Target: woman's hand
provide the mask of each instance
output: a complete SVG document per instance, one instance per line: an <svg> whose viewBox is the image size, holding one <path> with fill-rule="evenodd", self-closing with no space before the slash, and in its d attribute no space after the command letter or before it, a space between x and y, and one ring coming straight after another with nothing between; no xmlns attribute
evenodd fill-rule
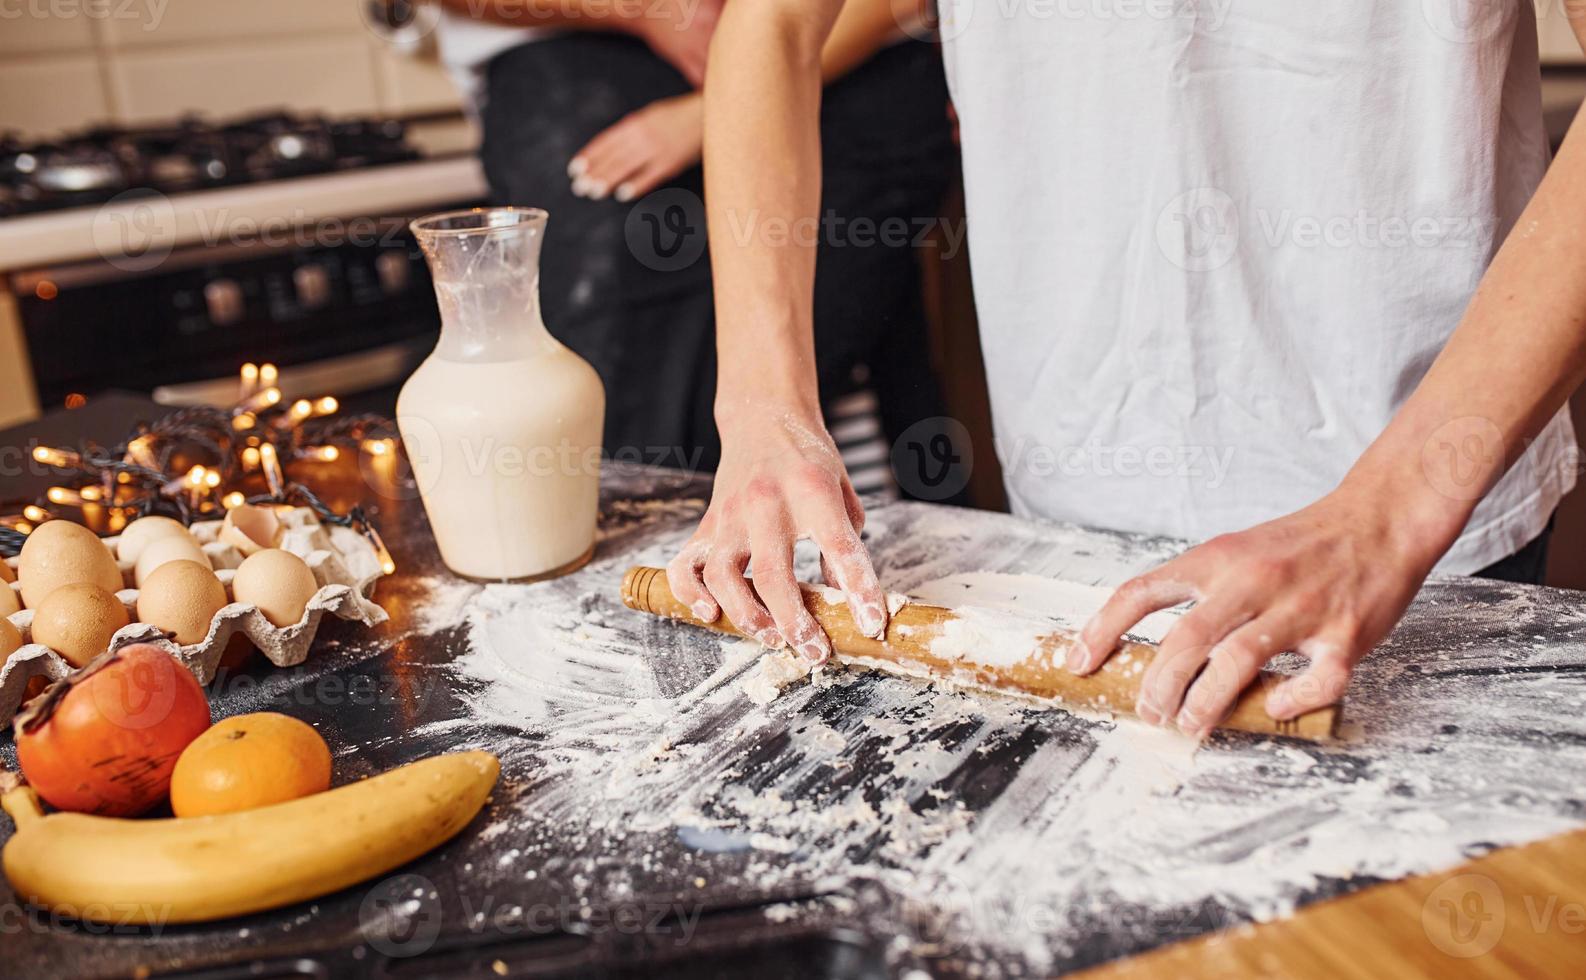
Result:
<svg viewBox="0 0 1586 980"><path fill-rule="evenodd" d="M771 647L791 646L805 659L819 664L832 654L829 639L804 604L793 570L793 545L799 538L811 538L820 550L826 582L845 592L856 623L865 634L878 638L886 632L886 601L860 537L864 513L833 442L817 416L766 413L723 427L723 457L715 479L711 502L698 530L667 568L672 592L702 620L713 623L723 612L737 629ZM753 578L744 574L752 564Z"/></svg>
<svg viewBox="0 0 1586 980"><path fill-rule="evenodd" d="M1309 659L1308 670L1275 686L1266 699L1267 712L1280 721L1335 702L1343 695L1354 667L1397 623L1447 543L1420 527L1408 526L1384 501L1392 498L1341 488L1310 507L1246 531L1218 537L1121 586L1088 624L1069 658L1069 669L1081 674L1093 673L1112 653L1124 633L1151 612L1193 599L1196 605L1172 626L1143 677L1135 713L1150 724L1173 724L1188 735L1203 737L1230 712L1238 696L1271 658L1284 651L1295 650Z"/></svg>
<svg viewBox="0 0 1586 980"><path fill-rule="evenodd" d="M636 200L701 160L703 141L703 104L698 92L660 100L633 111L597 135L572 158L567 169L575 195L598 200L610 195L620 202Z"/></svg>

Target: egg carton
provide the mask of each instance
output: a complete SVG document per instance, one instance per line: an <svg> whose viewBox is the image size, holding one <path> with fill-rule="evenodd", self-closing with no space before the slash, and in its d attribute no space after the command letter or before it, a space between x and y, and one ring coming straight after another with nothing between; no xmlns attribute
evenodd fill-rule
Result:
<svg viewBox="0 0 1586 980"><path fill-rule="evenodd" d="M310 508L297 508L281 512L282 535L277 547L303 557L319 585L300 623L285 627L274 626L254 605L232 601L215 613L204 641L182 647L153 625L133 622L114 633L111 647L141 641L154 643L181 661L205 685L211 681L233 635L243 633L274 666L287 667L303 663L322 619L327 614L373 627L387 621L387 613L369 598L383 570L378 554L365 536L349 528L322 524ZM8 725L22 704L30 680L41 676L53 681L69 676L76 668L48 647L31 642L32 609L23 609L7 618L21 632L24 645L0 665L0 726ZM233 578L244 557L236 547L220 539L221 521L196 522L189 528L231 599ZM115 593L133 620L139 589L128 587ZM133 584L133 563L117 558L124 584ZM114 550L118 538L102 539ZM19 584L8 584L20 594Z"/></svg>

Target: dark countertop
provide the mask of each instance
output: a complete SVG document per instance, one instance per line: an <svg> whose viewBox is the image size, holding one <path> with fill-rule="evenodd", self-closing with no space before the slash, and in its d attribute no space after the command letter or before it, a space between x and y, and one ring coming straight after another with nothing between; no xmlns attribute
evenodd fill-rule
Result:
<svg viewBox="0 0 1586 980"><path fill-rule="evenodd" d="M374 598L391 614L390 622L374 630L326 618L309 661L294 669L275 669L259 657L239 674L218 677L209 691L215 718L251 711L280 711L310 722L326 737L335 756L337 785L461 746L444 737L402 736L423 721L459 714L458 693L426 670L455 656L454 636L417 633L412 616L436 576L449 577L440 561L422 507L410 492L344 467L314 465L311 472L293 471L338 510L360 500L377 522L399 568L396 574L380 581ZM465 950L432 964L385 957L365 941L365 929L377 930L381 911L407 898L407 878L397 874L300 906L210 925L144 929L69 922L20 906L6 883L0 880L0 934L5 935L0 977L156 976L222 966L243 969L215 976L491 975L496 952L480 959ZM464 921L469 906L511 902L565 910L565 897L546 902L545 888L527 884L512 894L493 884L489 896L470 895L467 880L458 876L458 855L492 848L478 839L478 820L460 838L401 870L437 887L447 900L444 908L423 909L448 925ZM114 442L133 413L159 411L142 398L118 397L77 413L55 413L41 423L0 433L0 446L75 445L82 434ZM584 945L559 927L531 934L532 959L556 976L556 963L567 962L573 976L583 973L587 958L569 958L563 944ZM602 504L639 492L697 497L706 484L677 474L647 476L607 490ZM30 473L26 483L0 483L0 498L17 499L53 482L48 474ZM782 956L788 963L812 969L827 954L825 938L814 942L805 958ZM0 766L15 768L14 746L8 733L0 739ZM522 776L521 771L504 773L494 806ZM0 819L0 845L11 835L10 820ZM506 929L498 939L522 939L521 931ZM388 949L404 952L400 935Z"/></svg>
<svg viewBox="0 0 1586 980"><path fill-rule="evenodd" d="M110 929L54 920L24 908L0 885L1 977L156 975L201 969L204 976L905 976L922 964L936 975L1021 975L1072 970L1271 914L1220 887L1269 857L1305 874L1260 889L1294 907L1414 871L1353 850L1429 838L1448 844L1448 859L1584 823L1586 604L1577 593L1460 580L1430 584L1390 644L1368 661L1350 694L1351 737L1331 748L1219 733L1169 795L1142 796L1131 818L1145 835L1125 840L1090 816L1089 799L1129 787L1106 781L1126 754L1116 723L956 695L900 679L853 674L828 688L806 685L759 709L730 689L737 667L715 636L623 610L616 588L628 563L661 561L696 517L708 483L673 472L637 469L603 475L601 539L592 565L557 582L479 591L444 572L421 509L400 486L341 466L296 473L339 508L356 499L371 507L399 567L375 593L392 620L373 632L329 620L307 664L282 671L258 662L211 691L216 715L276 709L314 723L332 745L340 783L439 752L485 746L503 757L502 783L484 814L452 842L395 873L307 904L219 924L159 929ZM1163 559L1175 543L1027 522L999 515L906 504L874 507L869 531L885 585L904 592L941 573L989 568L1106 583ZM1193 883L1154 905L1128 890L1132 866ZM1054 905L1030 909L975 906L988 886ZM497 675L481 644L500 643L517 676ZM1059 902L1033 883L1072 881ZM1318 856L1305 850L1318 838L1339 843ZM0 743L0 765L15 762L9 738Z"/></svg>
<svg viewBox="0 0 1586 980"><path fill-rule="evenodd" d="M521 791L531 760L506 765L493 804L459 838L393 874L311 903L216 924L146 929L64 921L21 905L0 878L0 977L199 976L498 976L503 961L538 976L586 976L597 963L605 975L666 976L661 965L639 966L647 942L674 958L679 948L673 899L653 894L609 915L644 923L649 939L623 928L591 929L589 912L571 901L558 881L473 889L461 867L505 851L510 843L479 839L489 810ZM341 464L303 464L290 471L338 511L361 502L380 528L399 570L379 583L374 597L392 618L374 631L327 617L305 665L279 670L257 657L242 672L217 678L209 692L215 718L253 711L281 711L314 724L333 749L337 785L438 753L466 747L443 735L411 733L425 722L462 715L461 692L431 670L458 653L456 630L425 634L413 622L438 577L454 581L439 560L422 506L406 481ZM709 905L721 942L693 942L677 976L738 976L770 966L772 976L881 975L875 947L851 928L819 923L768 929L755 902L742 914L737 899L703 901L689 894L675 908L691 915ZM19 509L61 478L30 459L31 447L116 443L136 418L152 419L168 410L134 394L110 394L77 411L51 413L36 422L0 432L0 499ZM650 471L604 481L602 513L635 496L696 498L709 491L707 479ZM409 900L413 881L432 890L417 913L392 930L383 917ZM480 908L537 912L538 920L507 922L502 911L485 931L472 919ZM10 732L0 735L0 766L16 768ZM602 543L597 562L623 550L621 534ZM0 846L12 834L10 820L0 817ZM741 941L753 936L758 950L744 954Z"/></svg>

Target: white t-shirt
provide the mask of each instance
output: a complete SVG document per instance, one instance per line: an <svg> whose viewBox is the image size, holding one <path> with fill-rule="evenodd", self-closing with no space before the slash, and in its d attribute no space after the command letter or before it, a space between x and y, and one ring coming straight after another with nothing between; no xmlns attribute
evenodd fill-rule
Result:
<svg viewBox="0 0 1586 980"><path fill-rule="evenodd" d="M477 112L482 105L484 92L482 69L497 54L523 43L552 35L555 31L542 28L510 26L482 20L447 9L442 11L437 27L437 44L439 57L471 111Z"/></svg>
<svg viewBox="0 0 1586 980"><path fill-rule="evenodd" d="M998 445L1013 509L1024 515L1200 540L1292 512L1332 490L1413 389L1456 326L1486 266L1547 166L1534 16L1529 0L1198 0L941 0L945 59L961 129L971 259ZM1517 550L1537 535L1575 479L1577 455L1568 415L1561 412L1480 506L1439 570L1470 573Z"/></svg>

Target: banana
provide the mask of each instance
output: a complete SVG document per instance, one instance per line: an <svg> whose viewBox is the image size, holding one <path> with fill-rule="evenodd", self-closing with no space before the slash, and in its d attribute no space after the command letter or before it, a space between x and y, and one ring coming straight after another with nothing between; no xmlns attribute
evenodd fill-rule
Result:
<svg viewBox="0 0 1586 980"><path fill-rule="evenodd" d="M4 873L20 898L64 916L121 925L155 925L213 920L275 908L322 896L394 869L445 842L467 825L485 803L499 775L499 761L489 753L473 751L436 756L344 787L263 808L215 816L145 820L118 819L74 813L44 814L34 791L15 782L0 800L18 828L3 850Z"/></svg>

